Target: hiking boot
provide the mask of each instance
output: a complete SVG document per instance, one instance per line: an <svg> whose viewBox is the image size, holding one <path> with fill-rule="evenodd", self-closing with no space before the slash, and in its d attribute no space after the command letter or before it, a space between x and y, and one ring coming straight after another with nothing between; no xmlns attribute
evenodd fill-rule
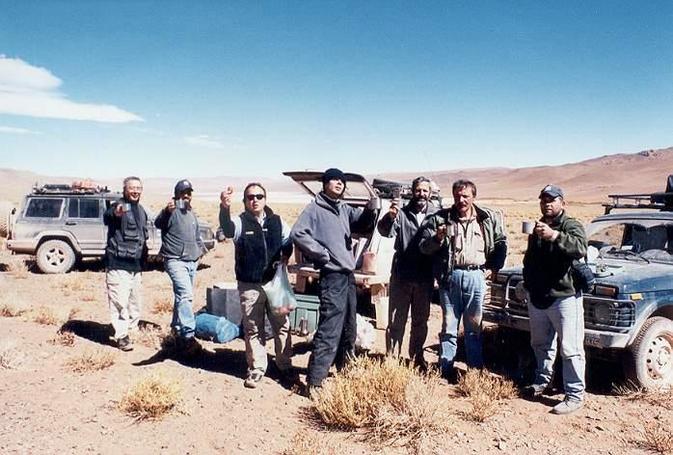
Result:
<svg viewBox="0 0 673 455"><path fill-rule="evenodd" d="M534 383L525 387L523 391L523 396L530 398L538 398L542 396L548 388L548 384L538 384Z"/></svg>
<svg viewBox="0 0 673 455"><path fill-rule="evenodd" d="M299 379L299 376L297 372L294 368L290 367L290 368L284 370L280 370L279 376L281 385L288 387L291 387L298 383Z"/></svg>
<svg viewBox="0 0 673 455"><path fill-rule="evenodd" d="M134 350L133 349L133 345L128 335L117 340L117 345L118 349L119 349L126 352Z"/></svg>
<svg viewBox="0 0 673 455"><path fill-rule="evenodd" d="M575 412L583 407L583 400L569 399L571 398L566 397L563 401L554 406L551 411L552 414L561 415L569 414Z"/></svg>
<svg viewBox="0 0 673 455"><path fill-rule="evenodd" d="M253 389L257 387L257 386L261 381L264 375L263 371L257 370L252 370L248 375L244 382L244 387Z"/></svg>
<svg viewBox="0 0 673 455"><path fill-rule="evenodd" d="M421 373L427 373L429 368L428 362L422 357L415 357L413 362L414 368L415 368Z"/></svg>

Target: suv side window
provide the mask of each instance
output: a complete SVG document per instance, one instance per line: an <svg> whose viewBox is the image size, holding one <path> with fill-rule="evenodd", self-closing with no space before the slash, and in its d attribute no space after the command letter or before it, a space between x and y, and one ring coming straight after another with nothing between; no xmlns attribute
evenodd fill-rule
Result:
<svg viewBox="0 0 673 455"><path fill-rule="evenodd" d="M98 199L84 198L72 198L69 202L68 216L71 218L85 218L92 219L99 218L100 212L100 204Z"/></svg>
<svg viewBox="0 0 673 455"><path fill-rule="evenodd" d="M25 213L25 217L36 218L59 218L61 213L61 208L63 203L63 199L47 198L30 198Z"/></svg>

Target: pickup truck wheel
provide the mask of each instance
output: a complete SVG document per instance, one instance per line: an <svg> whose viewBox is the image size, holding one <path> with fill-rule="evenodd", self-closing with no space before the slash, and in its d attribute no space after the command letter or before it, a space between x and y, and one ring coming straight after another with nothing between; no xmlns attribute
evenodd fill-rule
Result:
<svg viewBox="0 0 673 455"><path fill-rule="evenodd" d="M7 238L9 233L11 220L11 214L14 207L10 202L4 201L0 201L0 237L4 237Z"/></svg>
<svg viewBox="0 0 673 455"><path fill-rule="evenodd" d="M667 318L655 316L647 320L644 324L630 348L630 356L627 373L627 377L642 386L648 389L667 388L673 385L673 321Z"/></svg>
<svg viewBox="0 0 673 455"><path fill-rule="evenodd" d="M36 256L36 262L38 267L43 273L52 274L66 273L72 269L75 263L75 254L71 246L64 241L58 240L50 240L45 242L38 248Z"/></svg>

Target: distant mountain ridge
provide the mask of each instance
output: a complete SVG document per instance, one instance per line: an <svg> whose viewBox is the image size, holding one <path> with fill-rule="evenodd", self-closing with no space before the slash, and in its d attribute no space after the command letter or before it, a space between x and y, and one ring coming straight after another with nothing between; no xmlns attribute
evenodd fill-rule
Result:
<svg viewBox="0 0 673 455"><path fill-rule="evenodd" d="M555 166L541 166L518 168L505 168L501 167L439 171L387 173L366 176L408 182L420 174L432 178L440 187L444 196L450 196L452 183L459 178L467 178L475 182L478 188L478 197L484 199L535 200L541 188L548 183L553 183L563 188L569 201L598 202L605 201L608 194L621 193L644 193L664 190L667 176L673 173L673 147L663 149L647 150L630 154L623 153L598 157L579 162ZM302 192L289 178L280 175L276 178L268 179L245 176L222 176L191 179L196 191L200 193L217 193L230 185L240 192L247 182L261 180L269 192ZM0 198L17 202L36 183L68 183L83 177L56 177L40 175L29 171L6 169L0 169ZM145 193L149 195L170 195L177 178L144 178ZM106 185L113 190L121 190L121 178L96 180L99 184ZM352 172L358 172L358 169L343 169Z"/></svg>

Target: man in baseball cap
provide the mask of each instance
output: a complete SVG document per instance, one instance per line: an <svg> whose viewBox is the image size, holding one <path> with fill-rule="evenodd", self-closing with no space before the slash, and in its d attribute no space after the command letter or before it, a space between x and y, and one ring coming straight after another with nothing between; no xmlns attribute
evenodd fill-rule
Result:
<svg viewBox="0 0 673 455"><path fill-rule="evenodd" d="M557 186L549 184L542 189L539 196L542 216L536 223L533 233L529 235L527 248L523 261L524 285L530 296L528 306L531 341L537 364L533 383L525 389L530 397L539 397L548 389L552 376L558 341L562 364L565 399L551 409L553 414L566 414L577 411L584 405L585 377L584 320L582 293L576 290L571 270L573 261L583 258L587 251L587 238L581 223L567 214L563 191Z"/></svg>

